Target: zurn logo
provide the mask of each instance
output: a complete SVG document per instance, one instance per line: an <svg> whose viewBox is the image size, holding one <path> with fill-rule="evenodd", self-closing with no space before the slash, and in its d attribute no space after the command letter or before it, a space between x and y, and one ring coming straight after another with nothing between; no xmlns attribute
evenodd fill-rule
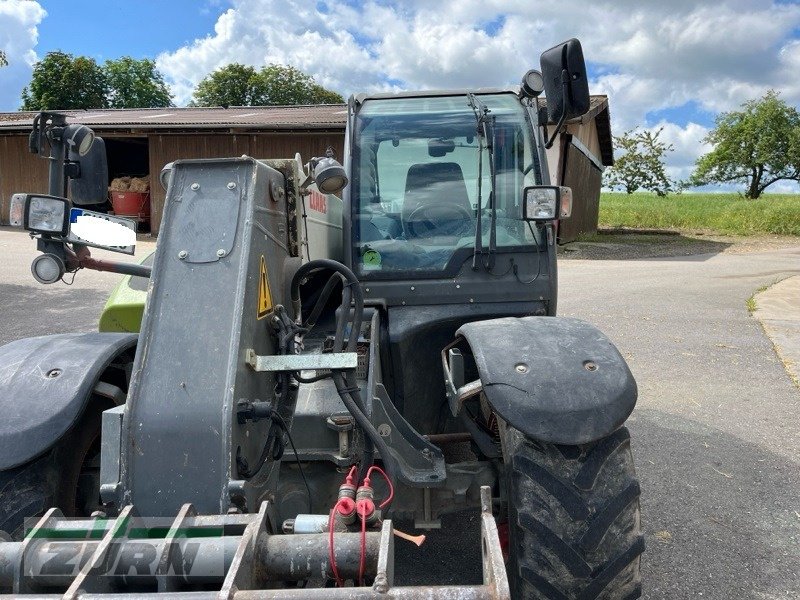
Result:
<svg viewBox="0 0 800 600"><path fill-rule="evenodd" d="M101 557L95 563L95 574L129 579L139 577L153 579L156 575L190 580L196 577L209 578L222 578L225 574L225 548L235 540L222 538L222 530L202 532L203 537L199 537L196 530L172 532L166 527L131 528L124 537L112 540ZM101 543L102 531L85 531L85 536L77 531L70 531L70 540L65 540L63 531L49 531L41 529L35 532L36 539L26 554L35 559L26 561L27 574L34 577L41 576L58 579L76 577L96 553ZM174 537L169 549L163 535L169 531ZM196 560L202 551L202 573Z"/></svg>

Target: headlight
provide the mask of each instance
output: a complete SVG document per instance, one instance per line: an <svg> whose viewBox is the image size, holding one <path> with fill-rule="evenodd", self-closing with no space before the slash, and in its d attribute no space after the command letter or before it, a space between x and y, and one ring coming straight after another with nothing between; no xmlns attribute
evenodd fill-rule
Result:
<svg viewBox="0 0 800 600"><path fill-rule="evenodd" d="M67 235L69 224L69 200L60 197L40 195L27 195L25 206L25 214L24 225L25 229L38 233L43 233Z"/></svg>
<svg viewBox="0 0 800 600"><path fill-rule="evenodd" d="M549 186L530 186L524 188L523 219L530 221L546 221L570 217L572 208L572 191L569 187Z"/></svg>
<svg viewBox="0 0 800 600"><path fill-rule="evenodd" d="M523 216L524 220L541 221L552 220L556 218L556 208L558 204L558 188L553 186L533 186L525 188L524 214Z"/></svg>

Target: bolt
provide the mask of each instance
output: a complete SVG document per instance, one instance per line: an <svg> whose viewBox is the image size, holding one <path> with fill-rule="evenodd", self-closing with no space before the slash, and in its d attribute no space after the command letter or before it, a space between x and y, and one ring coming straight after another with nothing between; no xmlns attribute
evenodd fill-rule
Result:
<svg viewBox="0 0 800 600"><path fill-rule="evenodd" d="M378 426L377 430L380 436L383 437L388 437L391 433L391 428L388 424L384 423Z"/></svg>
<svg viewBox="0 0 800 600"><path fill-rule="evenodd" d="M584 368L588 371L593 372L591 371L595 371L598 369L598 365L595 363L591 361L586 361L584 364Z"/></svg>
<svg viewBox="0 0 800 600"><path fill-rule="evenodd" d="M200 187L199 183L195 183L197 182L193 183L190 186L192 190L196 191L200 189Z"/></svg>
<svg viewBox="0 0 800 600"><path fill-rule="evenodd" d="M370 288L365 288L365 292L368 293L370 292Z"/></svg>
<svg viewBox="0 0 800 600"><path fill-rule="evenodd" d="M517 363L519 364L515 365L515 370L518 372L523 374L528 372L529 368L525 363Z"/></svg>
<svg viewBox="0 0 800 600"><path fill-rule="evenodd" d="M178 257L180 260L184 260L188 256L188 252L186 250L182 250L178 252Z"/></svg>
<svg viewBox="0 0 800 600"><path fill-rule="evenodd" d="M474 299L472 298L470 298L469 301L470 303L474 303Z"/></svg>
<svg viewBox="0 0 800 600"><path fill-rule="evenodd" d="M217 256L220 257L220 258L225 256L226 255L226 251L223 249L218 249L216 253Z"/></svg>
<svg viewBox="0 0 800 600"><path fill-rule="evenodd" d="M237 187L235 182L229 182L227 185L227 189L232 190L233 190Z"/></svg>
<svg viewBox="0 0 800 600"><path fill-rule="evenodd" d="M59 376L62 372L62 370L58 368L54 368L47 372L46 375L47 378L55 378Z"/></svg>
<svg viewBox="0 0 800 600"><path fill-rule="evenodd" d="M415 291L415 286L411 286L410 289L411 291Z"/></svg>
<svg viewBox="0 0 800 600"><path fill-rule="evenodd" d="M460 287L460 284L457 284L456 287L456 289L460 289L461 285Z"/></svg>
<svg viewBox="0 0 800 600"><path fill-rule="evenodd" d="M429 448L423 448L422 453L423 457L428 460L432 459L431 458L431 452Z"/></svg>

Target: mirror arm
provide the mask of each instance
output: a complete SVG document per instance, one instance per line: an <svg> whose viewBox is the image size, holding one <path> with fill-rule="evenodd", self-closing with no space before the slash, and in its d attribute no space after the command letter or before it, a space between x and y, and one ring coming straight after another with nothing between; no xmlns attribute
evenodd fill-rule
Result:
<svg viewBox="0 0 800 600"><path fill-rule="evenodd" d="M545 145L545 149L550 149L566 120L567 116L567 95L569 92L569 74L566 69L562 69L561 77L562 83L562 114L555 128L551 137Z"/></svg>

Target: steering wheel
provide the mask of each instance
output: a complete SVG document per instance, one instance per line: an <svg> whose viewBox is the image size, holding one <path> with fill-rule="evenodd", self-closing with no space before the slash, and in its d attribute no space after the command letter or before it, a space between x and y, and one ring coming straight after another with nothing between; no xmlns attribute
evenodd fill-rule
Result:
<svg viewBox="0 0 800 600"><path fill-rule="evenodd" d="M467 229L467 225L472 223L472 215L469 210L459 204L449 203L440 203L436 204L423 204L414 209L404 221L411 237L425 237L433 233L448 235L456 235Z"/></svg>

